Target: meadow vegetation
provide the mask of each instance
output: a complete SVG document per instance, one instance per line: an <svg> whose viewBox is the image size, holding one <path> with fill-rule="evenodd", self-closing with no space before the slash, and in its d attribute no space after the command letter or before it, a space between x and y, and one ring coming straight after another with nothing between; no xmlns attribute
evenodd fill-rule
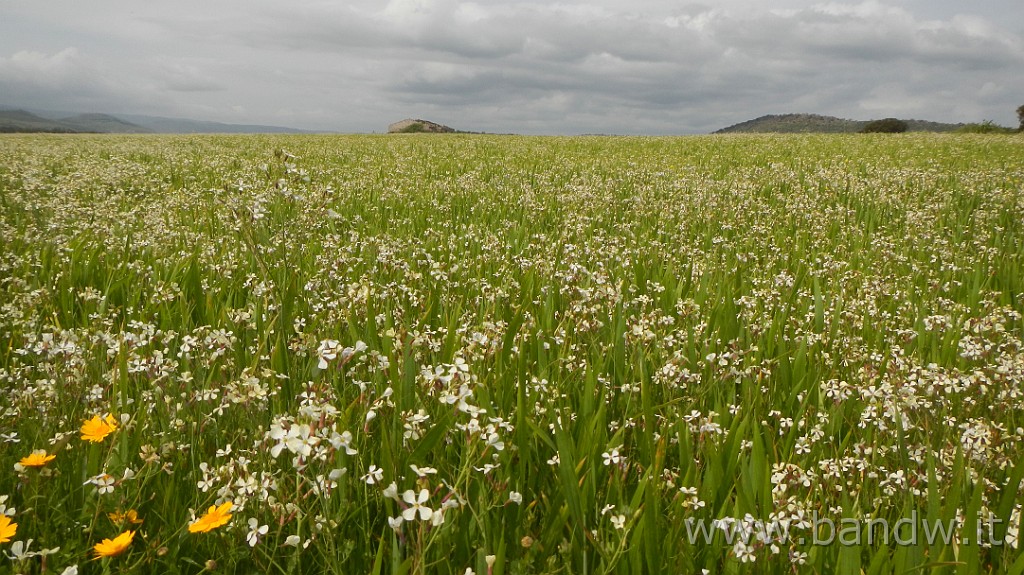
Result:
<svg viewBox="0 0 1024 575"><path fill-rule="evenodd" d="M6 136L0 139L0 514L0 573L795 573L1024 573L1019 543L1024 465L1024 229L1024 140L1017 136L906 134L655 138L438 136ZM956 531L949 540L813 542L824 519L951 522ZM711 527L710 541L694 541L691 531L698 520Z"/></svg>

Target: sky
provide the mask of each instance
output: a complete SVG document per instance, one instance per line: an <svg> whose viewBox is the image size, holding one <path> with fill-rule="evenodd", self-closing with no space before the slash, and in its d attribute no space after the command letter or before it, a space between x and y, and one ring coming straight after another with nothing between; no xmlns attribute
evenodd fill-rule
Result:
<svg viewBox="0 0 1024 575"><path fill-rule="evenodd" d="M145 114L235 123L254 123L339 132L384 132L390 122L417 117L469 131L533 134L701 134L766 114L813 113L862 120L892 117L950 122L990 121L1016 127L1016 108L1024 103L1024 3L1019 0L877 0L832 2L731 0L704 3L658 0L525 1L395 0L306 1L220 0L157 2L134 0L0 0L0 106L84 112Z"/></svg>

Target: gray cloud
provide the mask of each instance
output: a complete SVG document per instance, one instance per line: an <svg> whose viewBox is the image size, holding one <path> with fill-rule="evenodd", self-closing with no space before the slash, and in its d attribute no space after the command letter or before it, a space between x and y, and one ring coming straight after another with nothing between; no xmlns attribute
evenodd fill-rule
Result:
<svg viewBox="0 0 1024 575"><path fill-rule="evenodd" d="M732 0L711 6L651 0L543 3L538 1L356 0L344 3L195 2L155 5L110 0L83 7L72 2L40 3L15 2L0 26L0 96L8 106L41 103L62 108L186 115L216 120L273 123L348 131L379 131L396 119L417 115L470 130L537 133L680 133L708 131L765 113L812 112L859 118L898 115L946 121L994 120L1010 125L1024 89L1024 9L1007 0L965 8L956 2L782 2L769 10L753 0Z"/></svg>

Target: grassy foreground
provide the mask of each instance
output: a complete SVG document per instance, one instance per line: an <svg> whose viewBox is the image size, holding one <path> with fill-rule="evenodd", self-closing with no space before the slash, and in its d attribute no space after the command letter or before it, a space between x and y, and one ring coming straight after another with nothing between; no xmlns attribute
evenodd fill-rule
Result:
<svg viewBox="0 0 1024 575"><path fill-rule="evenodd" d="M17 136L0 138L0 549L0 572L53 573L724 573L1024 573L1019 537L1024 469L1024 138L1008 136L757 136L665 138L539 138L462 136L316 137Z"/></svg>

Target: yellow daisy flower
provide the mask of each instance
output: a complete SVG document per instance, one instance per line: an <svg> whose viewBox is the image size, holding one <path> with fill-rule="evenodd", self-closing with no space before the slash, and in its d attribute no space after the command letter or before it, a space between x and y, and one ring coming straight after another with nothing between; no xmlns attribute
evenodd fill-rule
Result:
<svg viewBox="0 0 1024 575"><path fill-rule="evenodd" d="M112 415L107 414L104 419L99 416L95 416L91 419L84 422L81 428L81 439L94 442L102 442L106 437L117 429L117 423Z"/></svg>
<svg viewBox="0 0 1024 575"><path fill-rule="evenodd" d="M129 547L135 535L135 531L125 531L113 539L105 539L94 546L94 551L96 558L111 557L121 554Z"/></svg>
<svg viewBox="0 0 1024 575"><path fill-rule="evenodd" d="M23 458L19 462L19 464L24 467L43 467L51 460L55 459L56 455L47 455L46 450L34 450L31 454Z"/></svg>
<svg viewBox="0 0 1024 575"><path fill-rule="evenodd" d="M205 515L201 517L189 525L188 529L190 533L207 532L218 527L225 525L230 519L232 515L229 512L233 504L229 501L219 506L211 506Z"/></svg>

